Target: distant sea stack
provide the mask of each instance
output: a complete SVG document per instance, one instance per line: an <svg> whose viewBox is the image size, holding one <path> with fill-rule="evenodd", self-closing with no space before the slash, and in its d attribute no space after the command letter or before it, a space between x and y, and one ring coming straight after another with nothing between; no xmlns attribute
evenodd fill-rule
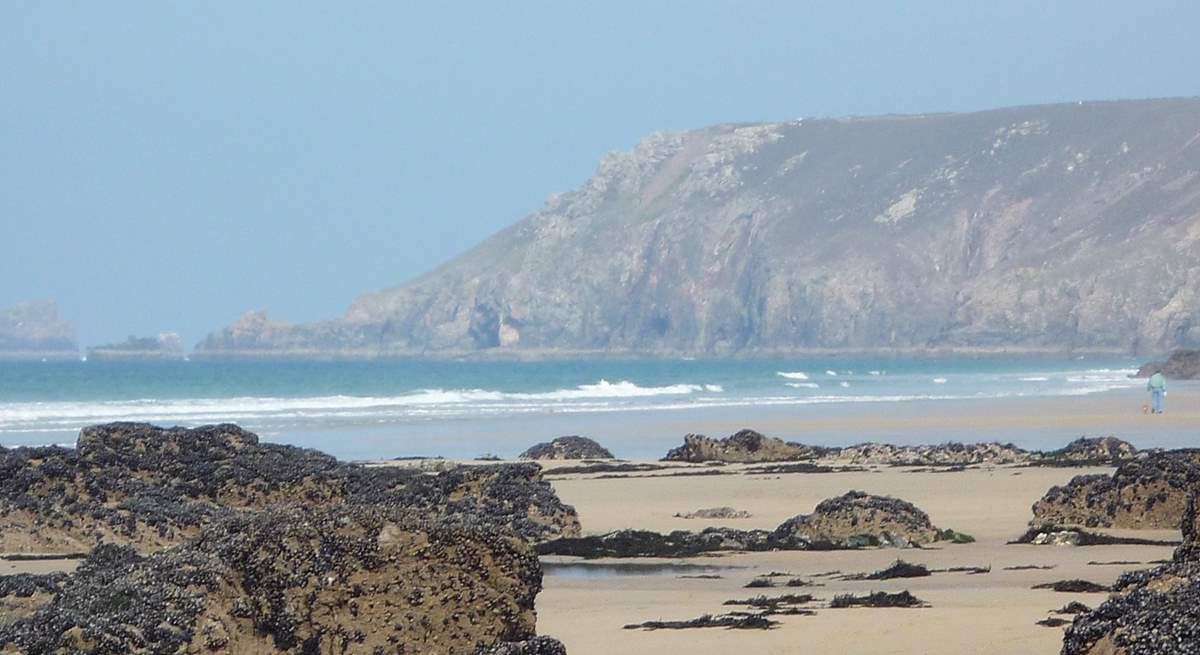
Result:
<svg viewBox="0 0 1200 655"><path fill-rule="evenodd" d="M131 360L174 360L184 358L184 352L181 339L175 332L165 332L153 337L140 337L130 336L123 342L93 347L88 349L87 354L88 359L97 361L112 360L126 361Z"/></svg>
<svg viewBox="0 0 1200 655"><path fill-rule="evenodd" d="M0 308L0 360L47 359L77 359L79 355L74 326L59 316L57 304L51 300L20 303L6 308Z"/></svg>
<svg viewBox="0 0 1200 655"><path fill-rule="evenodd" d="M553 196L532 215L422 277L393 288L359 297L341 318L308 324L286 324L254 312L203 340L196 353L207 357L298 356L355 357L620 353L708 356L830 352L927 353L1157 353L1200 344L1200 98L1045 105L968 113L733 124L650 135L629 152L608 155L583 187Z"/></svg>

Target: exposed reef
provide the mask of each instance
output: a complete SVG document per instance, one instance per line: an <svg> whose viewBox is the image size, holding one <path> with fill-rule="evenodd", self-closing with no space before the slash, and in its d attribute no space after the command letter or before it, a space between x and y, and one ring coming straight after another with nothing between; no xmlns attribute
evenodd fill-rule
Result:
<svg viewBox="0 0 1200 655"><path fill-rule="evenodd" d="M85 552L98 543L128 543L145 552L180 543L197 534L201 526L239 511L279 504L299 504L316 507L345 504L418 509L431 515L460 516L505 525L531 541L578 534L580 524L572 507L561 504L535 464L460 466L432 475L401 467L368 467L345 464L316 451L259 442L257 436L234 425L163 429L146 424L118 423L84 428L74 450L59 447L0 449L0 552Z"/></svg>
<svg viewBox="0 0 1200 655"><path fill-rule="evenodd" d="M911 547L933 542L957 533L940 530L931 523L927 514L904 500L852 491L842 496L821 501L811 514L792 517L773 530L742 530L720 527L708 528L699 532L677 531L665 534L642 530L621 530L599 535L554 540L536 545L539 554L574 556L589 558L610 557L686 557L722 551L811 550L852 549L866 547Z"/></svg>

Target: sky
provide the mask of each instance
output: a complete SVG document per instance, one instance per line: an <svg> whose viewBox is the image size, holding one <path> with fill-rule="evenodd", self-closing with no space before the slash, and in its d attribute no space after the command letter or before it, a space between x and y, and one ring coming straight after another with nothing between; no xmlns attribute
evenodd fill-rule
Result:
<svg viewBox="0 0 1200 655"><path fill-rule="evenodd" d="M292 322L339 316L359 293L397 285L442 263L538 208L549 194L580 186L606 152L628 149L653 130L806 117L973 110L1050 102L1200 95L1199 4L1191 0L783 2L726 1L488 2L49 2L10 0L0 3L0 306L31 299L54 298L85 346L170 330L192 344L252 308Z"/></svg>

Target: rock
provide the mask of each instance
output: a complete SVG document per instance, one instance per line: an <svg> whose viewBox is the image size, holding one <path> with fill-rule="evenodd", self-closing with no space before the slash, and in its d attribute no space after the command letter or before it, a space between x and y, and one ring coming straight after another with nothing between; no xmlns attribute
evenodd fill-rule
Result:
<svg viewBox="0 0 1200 655"><path fill-rule="evenodd" d="M681 513L673 515L678 518L691 519L743 519L750 518L754 515L750 511L736 509L731 507L726 506L712 508L700 509L693 512Z"/></svg>
<svg viewBox="0 0 1200 655"><path fill-rule="evenodd" d="M60 317L56 303L52 301L23 302L9 307L0 308L0 360L27 359L77 359L79 355L74 326Z"/></svg>
<svg viewBox="0 0 1200 655"><path fill-rule="evenodd" d="M1052 590L1056 592L1069 593L1098 593L1111 591L1109 587L1088 581L1077 579L1071 579L1039 584L1035 585L1031 588L1037 590Z"/></svg>
<svg viewBox="0 0 1200 655"><path fill-rule="evenodd" d="M901 446L890 444L868 443L842 448L838 454L839 459L847 459L856 464L871 464L901 466L959 466L985 464L996 465L1023 463L1030 461L1030 453L1012 444L1004 444L992 442L967 444L952 442L938 445Z"/></svg>
<svg viewBox="0 0 1200 655"><path fill-rule="evenodd" d="M1077 531L1056 531L1052 532L1043 532L1038 534L1031 543L1035 545L1074 546L1078 546L1080 542L1080 533Z"/></svg>
<svg viewBox="0 0 1200 655"><path fill-rule="evenodd" d="M150 337L142 337L130 336L122 342L88 348L87 355L88 361L129 361L182 359L185 355L180 336L173 332L166 332Z"/></svg>
<svg viewBox="0 0 1200 655"><path fill-rule="evenodd" d="M828 453L831 449L807 446L765 436L753 430L744 429L727 438L719 440L711 439L703 435L691 434L684 436L684 445L670 450L662 461L708 462L713 461L735 463L784 461L816 458Z"/></svg>
<svg viewBox="0 0 1200 655"><path fill-rule="evenodd" d="M1119 537L1076 528L1072 529L1050 523L1033 526L1016 539L1007 543L1012 544L1071 546L1124 545L1138 545L1171 546L1178 545L1179 542L1174 542L1133 537Z"/></svg>
<svg viewBox="0 0 1200 655"><path fill-rule="evenodd" d="M578 436L562 436L551 441L537 444L531 447L520 455L521 459L542 460L572 460L595 459L614 459L612 453L590 438Z"/></svg>
<svg viewBox="0 0 1200 655"><path fill-rule="evenodd" d="M514 642L500 642L492 646L479 648L474 655L566 655L567 651L562 643L550 637L540 636L526 641Z"/></svg>
<svg viewBox="0 0 1200 655"><path fill-rule="evenodd" d="M867 547L909 547L937 541L954 531L941 531L932 525L925 513L906 501L853 491L843 496L822 501L811 514L793 517L772 531L711 527L699 532L677 531L665 534L641 530L621 530L599 535L559 539L539 544L535 547L539 554L585 557L690 557L704 553L724 551L809 550L853 549Z"/></svg>
<svg viewBox="0 0 1200 655"><path fill-rule="evenodd" d="M542 641L534 641L534 599L541 586L541 570L529 546L509 531L484 525L462 527L399 510L360 506L320 508L274 508L237 514L206 526L196 538L145 557L129 546L106 545L96 549L57 592L54 601L29 617L0 628L0 641L24 653L60 652L65 644L88 652L146 654L182 652L243 653L394 652L397 644L423 652L472 654L479 643L526 642L525 650L489 652L557 653Z"/></svg>
<svg viewBox="0 0 1200 655"><path fill-rule="evenodd" d="M792 354L815 350L892 352L1160 352L1179 347L1199 347L1200 216L1192 203L1200 183L1187 144L1200 129L1200 99L1182 98L1040 105L970 113L860 118L820 118L756 124L733 123L650 135L630 151L607 155L579 189L549 197L541 208L454 260L405 284L360 296L341 317L296 326L253 316L211 333L198 348L198 357L311 355L361 357L477 354L647 353L665 355Z"/></svg>
<svg viewBox="0 0 1200 655"><path fill-rule="evenodd" d="M1177 527L1189 493L1200 484L1200 450L1176 450L1155 453L1121 464L1111 476L1102 474L1077 476L1066 485L1053 487L1033 506L1034 522L1091 527L1166 529Z"/></svg>
<svg viewBox="0 0 1200 655"><path fill-rule="evenodd" d="M775 531L776 539L832 544L836 548L853 548L867 546L902 547L917 546L938 540L940 532L931 522L927 514L909 502L890 497L870 495L860 491L852 491L840 497L828 499L818 504L812 514L796 516L780 525Z"/></svg>
<svg viewBox="0 0 1200 655"><path fill-rule="evenodd" d="M1195 497L1191 494L1182 513L1183 544L1176 552L1172 562L1153 569L1125 572L1113 586L1113 595L1096 609L1080 614L1064 635L1061 655L1188 655L1200 652L1200 537L1197 533L1198 520Z"/></svg>
<svg viewBox="0 0 1200 655"><path fill-rule="evenodd" d="M1128 442L1112 436L1095 438L1082 437L1070 443L1062 449L1038 454L1036 461L1039 465L1054 466L1117 466L1125 462L1135 460L1139 455L1138 449Z"/></svg>
<svg viewBox="0 0 1200 655"><path fill-rule="evenodd" d="M1139 377L1148 377L1160 369L1166 377L1171 379L1186 380L1200 379L1200 350L1193 350L1179 349L1171 353L1167 360L1160 362L1151 362L1143 365L1134 376Z"/></svg>
<svg viewBox="0 0 1200 655"><path fill-rule="evenodd" d="M507 526L531 541L578 534L579 524L574 509L559 501L535 464L462 466L432 476L399 467L367 467L345 464L319 452L280 445L259 443L257 436L233 425L162 429L148 424L118 423L84 428L74 450L55 447L0 450L0 552L70 553L90 550L97 542L130 544L145 553L180 543L196 535L203 526L241 510L257 509L276 504L301 504L309 508L348 504L419 510L434 516L455 516Z"/></svg>

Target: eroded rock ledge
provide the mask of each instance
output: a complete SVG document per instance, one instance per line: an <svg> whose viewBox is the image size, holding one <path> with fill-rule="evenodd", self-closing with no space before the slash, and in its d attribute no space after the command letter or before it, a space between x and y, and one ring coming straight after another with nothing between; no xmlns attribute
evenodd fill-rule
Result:
<svg viewBox="0 0 1200 655"><path fill-rule="evenodd" d="M807 445L766 436L751 429L744 429L724 439L714 439L698 434L687 434L682 445L669 451L662 461L748 463L826 459L846 461L858 465L918 466L1019 465L1064 466L1115 465L1138 458L1141 454L1132 444L1112 436L1090 438L1082 437L1055 451L1029 451L1013 445L994 442L978 443L949 443L930 445L898 445L883 443L865 443L840 448Z"/></svg>
<svg viewBox="0 0 1200 655"><path fill-rule="evenodd" d="M641 530L621 530L601 535L560 539L536 545L539 554L573 556L589 558L608 557L687 557L715 551L827 550L873 547L912 547L940 540L957 540L967 536L948 530L940 530L932 524L927 514L907 501L885 496L876 496L857 491L852 491L842 496L822 501L811 514L793 517L773 530L742 530L720 527L708 528L699 532L677 531L665 534Z"/></svg>

